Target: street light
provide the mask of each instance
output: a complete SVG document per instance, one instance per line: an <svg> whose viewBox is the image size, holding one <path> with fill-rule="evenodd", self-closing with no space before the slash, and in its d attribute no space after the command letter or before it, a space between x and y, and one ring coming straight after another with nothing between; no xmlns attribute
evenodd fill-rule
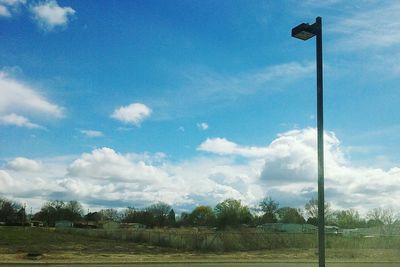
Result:
<svg viewBox="0 0 400 267"><path fill-rule="evenodd" d="M297 26L292 29L292 37L294 37L303 40L307 40L316 35L316 58L317 80L317 139L318 161L318 227L319 261L319 267L325 267L325 229L324 206L324 170L323 125L323 72L322 49L322 21L321 17L317 17L315 23L311 25L304 23Z"/></svg>

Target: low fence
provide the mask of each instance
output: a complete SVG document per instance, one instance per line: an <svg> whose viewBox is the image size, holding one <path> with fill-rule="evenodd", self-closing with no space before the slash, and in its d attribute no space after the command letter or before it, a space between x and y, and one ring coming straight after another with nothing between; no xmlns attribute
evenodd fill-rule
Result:
<svg viewBox="0 0 400 267"><path fill-rule="evenodd" d="M242 251L263 249L294 248L317 248L317 238L315 234L299 234L277 233L255 232L222 231L210 232L194 232L174 230L140 229L117 229L113 230L97 229L59 228L55 230L58 232L120 240L132 241L133 242L181 249L186 250L223 251Z"/></svg>
<svg viewBox="0 0 400 267"><path fill-rule="evenodd" d="M317 248L317 234L295 233L276 233L261 231L227 231L205 232L195 232L167 229L163 230L151 229L117 229L113 230L97 229L61 228L55 230L59 232L119 240L123 240L185 250L224 251L244 251L264 249L272 249L295 248L304 249ZM337 235L326 235L326 248L353 249L400 249L400 236L358 237L348 237Z"/></svg>
<svg viewBox="0 0 400 267"><path fill-rule="evenodd" d="M60 228L55 230L59 232L112 239L119 240L123 240L160 246L176 248L184 250L225 251L243 251L263 249L297 248L302 249L317 248L317 234L295 233L276 233L261 231L227 231L205 232L194 232L182 230L164 229L166 230L148 229L117 229L113 230L97 229ZM326 235L326 248L354 249L400 249L400 236L354 237L348 237L337 235Z"/></svg>
<svg viewBox="0 0 400 267"><path fill-rule="evenodd" d="M317 248L317 234L312 234L298 233L294 234L288 233L274 233L262 231L227 231L205 232L195 232L167 229L163 230L151 229L117 229L113 230L93 229L64 228L55 230L57 231L67 233L121 240L125 240L134 242L186 250L225 251L243 251L265 249L298 248L302 249ZM326 235L326 248L353 249L400 249L400 236L357 237L349 237L337 235Z"/></svg>

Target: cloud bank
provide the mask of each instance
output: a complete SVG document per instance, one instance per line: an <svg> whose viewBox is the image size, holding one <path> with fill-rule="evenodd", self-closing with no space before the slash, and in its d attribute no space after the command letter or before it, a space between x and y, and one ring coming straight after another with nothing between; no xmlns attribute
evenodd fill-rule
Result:
<svg viewBox="0 0 400 267"><path fill-rule="evenodd" d="M34 160L22 157L18 157L10 161L6 164L6 168L9 169L19 172L21 171L26 172L37 172L41 170L41 164L38 162Z"/></svg>
<svg viewBox="0 0 400 267"><path fill-rule="evenodd" d="M316 129L308 128L280 133L269 145L257 147L240 145L223 138L206 139L198 148L202 155L172 163L164 153L130 153L122 154L111 148L103 147L76 157L69 161L41 160L40 168L35 167L38 161L22 158L17 158L8 162L0 171L0 187L3 192L14 198L29 201L35 201L51 199L78 199L92 208L107 207L125 207L129 206L142 207L154 202L163 201L173 205L179 210L188 210L199 204L213 205L229 197L240 199L247 204L256 206L260 199L267 195L272 197L283 205L302 207L312 197L316 195ZM400 168L395 166L386 170L378 168L353 166L347 158L339 139L331 132L325 132L326 182L326 200L336 208L355 208L363 212L378 206L400 208L400 198L397 193L400 189ZM18 186L25 183L25 187ZM44 186L43 190L38 186Z"/></svg>

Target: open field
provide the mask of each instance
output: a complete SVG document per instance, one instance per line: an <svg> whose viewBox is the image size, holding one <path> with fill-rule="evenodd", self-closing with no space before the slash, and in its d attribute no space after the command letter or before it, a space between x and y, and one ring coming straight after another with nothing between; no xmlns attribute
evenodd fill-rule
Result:
<svg viewBox="0 0 400 267"><path fill-rule="evenodd" d="M163 247L167 247L187 251L218 252L241 251L269 250L286 249L316 249L318 245L316 233L302 233L270 232L255 228L230 229L223 231L217 231L205 230L199 231L195 228L135 229L94 229L72 228L57 228L55 232L65 233L82 236L105 238L115 240L121 240ZM349 250L360 249L396 249L400 248L400 236L392 235L381 236L383 235L365 237L358 235L353 236L333 235L326 235L326 247L329 249L345 249Z"/></svg>
<svg viewBox="0 0 400 267"><path fill-rule="evenodd" d="M176 249L139 244L127 241L103 239L104 238L81 236L55 232L48 229L32 228L0 227L0 262L9 266L15 266L23 264L48 263L59 266L73 263L74 266L99 266L103 264L110 266L132 265L139 266L187 266L189 262L192 267L199 266L316 266L317 255L315 249L280 249L217 253L180 251ZM337 249L327 249L327 259L330 263L326 266L336 266L340 267L355 266L400 266L400 249ZM36 259L27 259L27 253L39 253L43 255Z"/></svg>
<svg viewBox="0 0 400 267"><path fill-rule="evenodd" d="M280 262L276 261L272 262L197 262L187 261L185 262L151 262L143 263L127 262L123 263L107 262L85 263L79 262L59 263L43 263L49 266L55 266L59 267L70 266L78 266L91 267L100 266L123 267L127 266L144 267L163 267L170 266L183 267L187 266L194 267L242 267L308 267L318 267L318 262ZM366 262L327 262L326 267L398 267L400 263L388 262L368 263ZM12 263L0 264L0 265L13 266L32 266L43 264L39 262L35 263Z"/></svg>

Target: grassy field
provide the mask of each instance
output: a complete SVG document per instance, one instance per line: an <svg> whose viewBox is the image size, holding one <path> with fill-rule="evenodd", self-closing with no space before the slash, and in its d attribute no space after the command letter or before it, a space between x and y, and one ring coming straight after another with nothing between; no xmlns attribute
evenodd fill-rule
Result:
<svg viewBox="0 0 400 267"><path fill-rule="evenodd" d="M60 267L73 266L77 266L92 267L103 266L118 267L125 266L144 267L164 267L168 266L181 267L188 267L186 266L195 267L317 267L319 263L315 262L279 262L275 261L275 262L203 262L163 262L131 263L133 262L125 263L116 263L112 262L96 263L81 263L77 262L67 263L42 263L48 266L56 266ZM398 267L400 263L386 262L372 263L362 262L327 262L325 267ZM35 265L31 263L13 263L1 264L0 265L11 266L31 266L40 265L41 263L37 263Z"/></svg>
<svg viewBox="0 0 400 267"><path fill-rule="evenodd" d="M156 246L166 247L189 251L217 252L240 251L268 250L285 249L289 248L296 249L316 249L318 245L316 233L278 233L263 231L259 229L253 228L231 229L223 231L198 231L192 228L152 229L93 229L71 228L58 228L56 232L72 234L79 236L97 237L118 240L124 240L136 243L141 243ZM378 236L366 238L362 236L326 235L326 247L329 249L346 249L350 250L359 249L395 249L400 248L400 236Z"/></svg>
<svg viewBox="0 0 400 267"><path fill-rule="evenodd" d="M171 266L187 266L189 261L191 266L295 266L299 267L306 266L315 266L317 255L315 249L282 249L262 250L243 252L214 253L181 251L174 249L133 243L128 241L112 240L100 238L59 233L52 230L36 228L0 227L0 263L10 266L14 263L22 263L29 264L38 263L69 264L74 263L75 266L91 264L98 266L102 263L107 263L107 267L112 263L117 266L127 263L140 263L149 266L164 266L166 262ZM400 266L400 250L396 249L336 249L327 249L327 260L331 263L326 266ZM27 258L28 253L42 254L38 257ZM372 262L370 264L360 262Z"/></svg>

